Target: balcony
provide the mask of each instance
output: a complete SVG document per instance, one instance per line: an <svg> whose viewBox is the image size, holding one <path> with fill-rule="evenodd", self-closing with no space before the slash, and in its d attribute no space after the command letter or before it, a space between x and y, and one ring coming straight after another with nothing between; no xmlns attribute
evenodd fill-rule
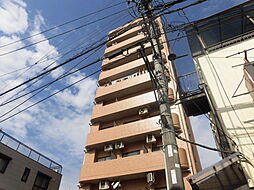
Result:
<svg viewBox="0 0 254 190"><path fill-rule="evenodd" d="M154 152L147 154L142 154L140 155L123 158L116 159L103 162L98 162L91 164L84 164L81 170L80 181L82 182L86 182L98 179L104 179L122 176L129 175L137 174L146 172L162 170L164 169L164 163L163 154L164 153L162 151Z"/></svg>
<svg viewBox="0 0 254 190"><path fill-rule="evenodd" d="M130 123L121 125L107 129L103 130L101 130L91 133L88 134L87 141L87 147L95 145L103 144L103 143L112 141L116 141L120 139L122 140L131 137L139 136L143 134L151 133L152 132L159 131L161 127L158 125L159 117L159 116L149 118Z"/></svg>
<svg viewBox="0 0 254 190"><path fill-rule="evenodd" d="M158 123L158 122L160 118L159 116L155 116L153 117L125 124L121 124L121 125L106 129L97 131L93 131L93 132L88 134L86 147L89 148L97 146L100 146L108 142L117 141L122 140L120 141L127 142L136 140L137 141L145 138L145 136L149 133L159 132L161 128L161 127ZM174 113L172 113L172 115L173 125L176 131L180 131L182 129L181 128L178 115Z"/></svg>
<svg viewBox="0 0 254 190"><path fill-rule="evenodd" d="M194 72L188 73L184 75L178 77L179 86L180 90L180 95L181 101L187 115L188 116L195 116L207 113L211 110L210 109L209 103L203 88L202 89L202 84L197 72L195 70Z"/></svg>
<svg viewBox="0 0 254 190"><path fill-rule="evenodd" d="M148 89L152 87L151 79L150 78L149 73L145 72L147 73L131 78L128 78L120 80L120 79L115 83L109 86L100 86L97 90L96 95L96 99L95 97L96 102L104 101L113 99L117 97L121 97L138 92L143 90Z"/></svg>
<svg viewBox="0 0 254 190"><path fill-rule="evenodd" d="M137 33L141 31L142 31L142 26L139 26L135 27L131 29L120 35L112 40L108 42L107 41L107 45L106 43L107 47L109 47L115 43L119 43L123 41L133 37L139 34Z"/></svg>
<svg viewBox="0 0 254 190"><path fill-rule="evenodd" d="M137 72L145 67L145 64L142 58L135 60L120 66L109 70L102 71L99 80L99 84L102 85L106 83L106 81L112 81L130 74L133 73ZM152 55L149 55L148 58L151 63L152 60Z"/></svg>
<svg viewBox="0 0 254 190"><path fill-rule="evenodd" d="M142 19L144 18L139 18L141 19L135 19L137 20L133 21L132 22L120 27L109 32L108 36L110 37L114 37L117 33L117 32L121 30L122 32L123 28L127 31L129 30L136 25L137 25L144 20Z"/></svg>
<svg viewBox="0 0 254 190"><path fill-rule="evenodd" d="M134 97L123 100L106 105L100 104L95 104L91 120L92 123L109 121L121 118L126 117L129 115L133 115L133 113L137 113L138 115L138 110L142 107L146 107L155 103L155 101L154 92L149 92L147 93L135 96Z"/></svg>
<svg viewBox="0 0 254 190"><path fill-rule="evenodd" d="M147 38L144 34L140 34L138 35L137 35L129 39L116 44L111 46L107 48L106 49L104 53L104 56L107 57L111 55L118 50L121 50L125 48L130 47L135 44L142 41L145 41L146 37Z"/></svg>
<svg viewBox="0 0 254 190"><path fill-rule="evenodd" d="M154 171L164 170L164 160L163 151L157 151L159 152L154 152L132 156L124 158L120 158L103 162L96 162L91 164L87 164L83 165L82 170L81 168L80 182L87 182L95 180L103 179L107 179L111 178L118 177L129 175L136 175L149 172ZM180 148L179 152L181 167L184 168L189 167L187 159L185 150Z"/></svg>

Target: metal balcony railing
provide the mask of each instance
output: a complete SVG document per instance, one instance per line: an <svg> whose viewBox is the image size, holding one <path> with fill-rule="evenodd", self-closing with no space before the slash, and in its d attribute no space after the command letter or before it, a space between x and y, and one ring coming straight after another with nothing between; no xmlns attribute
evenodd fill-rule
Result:
<svg viewBox="0 0 254 190"><path fill-rule="evenodd" d="M45 156L33 149L19 141L13 137L9 135L1 130L0 131L0 143L1 143L15 150L25 156L37 162L54 171L60 174L61 174L62 170L62 166L54 161Z"/></svg>
<svg viewBox="0 0 254 190"><path fill-rule="evenodd" d="M180 93L181 97L191 96L192 95L197 94L202 92L202 89L200 87L201 81L200 83L199 77L197 71L195 71L179 76L178 75L178 79L180 86Z"/></svg>

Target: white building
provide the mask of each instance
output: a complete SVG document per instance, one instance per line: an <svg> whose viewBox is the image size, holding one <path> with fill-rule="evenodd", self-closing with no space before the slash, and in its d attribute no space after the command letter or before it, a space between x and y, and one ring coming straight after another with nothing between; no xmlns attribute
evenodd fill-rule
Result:
<svg viewBox="0 0 254 190"><path fill-rule="evenodd" d="M200 80L200 88L206 93L211 110L210 115L212 128L217 142L218 148L228 151L238 151L254 165L254 73L254 1L249 1L242 4L207 18L195 22L186 28L186 32L196 68L199 74ZM245 161L241 161L241 165L244 171L245 176L248 182L249 187L254 188L254 167ZM224 158L230 154L222 153Z"/></svg>

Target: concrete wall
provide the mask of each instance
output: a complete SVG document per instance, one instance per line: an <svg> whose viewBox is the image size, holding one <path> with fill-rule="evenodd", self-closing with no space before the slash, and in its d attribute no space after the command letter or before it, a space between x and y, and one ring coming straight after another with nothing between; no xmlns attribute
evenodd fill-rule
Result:
<svg viewBox="0 0 254 190"><path fill-rule="evenodd" d="M236 143L238 145L238 149L254 163L254 123L254 103L250 94L242 95L237 97L233 97L234 91L236 95L248 92L244 80L236 92L236 90L244 74L243 69L243 65L232 68L233 66L244 63L244 54L240 54L226 59L227 56L253 47L254 39L249 39L249 40L233 45L224 48L204 56L196 58L196 63L199 65L205 80L208 85L210 94L214 102L215 108L223 124L223 126ZM254 184L254 168L249 164L243 164L245 170L249 176L249 183L253 188ZM254 50L250 50L248 54L249 61L254 61Z"/></svg>
<svg viewBox="0 0 254 190"><path fill-rule="evenodd" d="M54 171L19 153L12 149L0 143L0 153L1 153L13 159L9 162L9 163L4 173L0 173L0 189L3 190L31 190L34 184L35 179L37 175L37 172L40 172L49 176L52 178L49 183L48 190L58 190L59 188L60 183L61 179L61 174L57 173ZM22 182L21 179L22 176L26 167L30 169L31 170L28 178L26 182Z"/></svg>

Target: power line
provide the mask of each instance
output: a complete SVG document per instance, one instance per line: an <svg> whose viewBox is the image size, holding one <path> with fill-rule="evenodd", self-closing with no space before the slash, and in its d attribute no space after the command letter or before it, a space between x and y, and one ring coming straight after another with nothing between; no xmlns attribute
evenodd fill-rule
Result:
<svg viewBox="0 0 254 190"><path fill-rule="evenodd" d="M9 83L7 84L2 88L1 89L0 91L2 91L12 84L13 83L19 78L24 75L24 74L30 70L35 66L39 64L41 60L49 54L50 54L50 52L54 51L55 48L53 48L49 51L37 61L31 65L25 68L27 68L24 72L20 73L17 77L16 75L16 78ZM56 46L56 47L62 44L64 41L65 40L70 37L72 33L65 38L64 39L64 40L59 42Z"/></svg>
<svg viewBox="0 0 254 190"><path fill-rule="evenodd" d="M108 9L112 8L121 4L126 3L124 2L119 2L119 3L103 8L96 11L79 17L75 19L71 20L59 25L53 27L43 31L21 39L4 45L1 45L0 48L8 46L12 44L26 40L39 35L53 30L57 29L61 27L69 24L76 21L80 20L84 18L98 13Z"/></svg>
<svg viewBox="0 0 254 190"><path fill-rule="evenodd" d="M118 36L137 26L139 26L147 22L144 21L142 22L136 23L127 30L124 29L126 28L123 28L119 31L112 37L95 47L91 49L84 52L82 51L78 54L64 62L57 66L34 77L8 90L0 94L0 97L22 86L36 79L37 78L60 67L63 65L67 64L67 63L76 59L93 50L97 47L101 45L105 45L108 42L112 40ZM143 43L147 41L148 40L145 40L141 42ZM167 40L166 42L162 42L164 43L168 42ZM135 44L132 46L136 45L138 44ZM168 40L171 41L173 40Z"/></svg>
<svg viewBox="0 0 254 190"><path fill-rule="evenodd" d="M206 149L219 152L223 153L232 154L236 152L233 151L226 151L211 147L201 144L188 140L184 138L183 138L177 134L175 134L176 137L181 140L194 145L199 146Z"/></svg>
<svg viewBox="0 0 254 190"><path fill-rule="evenodd" d="M26 93L15 98L8 101L9 102L5 102L1 104L0 103L0 107L4 106L5 105L13 102L27 95L37 91L45 87L49 87L47 86L50 85L57 81L62 79L68 76L77 72L81 71L86 68L97 63L98 63L104 59L97 59L97 60L76 70L65 74L56 79L55 79L52 81L37 88L32 90L32 91ZM82 61L84 61L83 59Z"/></svg>
<svg viewBox="0 0 254 190"><path fill-rule="evenodd" d="M20 68L7 73L0 75L0 77L2 77L15 73L23 70L27 68L28 67L22 67L24 68Z"/></svg>
<svg viewBox="0 0 254 190"><path fill-rule="evenodd" d="M6 112L0 116L0 118L1 118L10 113L25 103L29 100L31 99L40 93L51 85L58 81L59 80L65 77L70 75L69 71L70 72L72 70L81 63L92 55L96 52L101 48L101 46L96 49L89 55L81 60L73 66L67 71L65 72L68 74L63 74L55 79L55 80L52 81L42 87L38 88L40 89L41 89L41 90L37 92L22 102ZM87 65L81 68L83 69L93 65L96 63L97 63L103 59L99 59L95 61ZM80 69L79 69L74 72L80 71ZM73 74L75 72L70 73ZM37 88L36 92L38 90Z"/></svg>
<svg viewBox="0 0 254 190"><path fill-rule="evenodd" d="M0 121L0 123L4 123L3 122L10 119L31 108L32 107L33 107L38 104L52 97L68 88L69 88L80 82L81 82L86 79L96 74L101 71L101 70L102 69L98 70L87 76L82 78L79 80L75 82L70 85L67 86L60 90L59 90L52 94L48 96L33 104L25 108L10 116Z"/></svg>
<svg viewBox="0 0 254 190"><path fill-rule="evenodd" d="M94 36L99 32L101 31L105 31L105 29L109 27L112 22L117 22L115 21L123 18L121 17L117 17L117 19L110 20L110 22L109 22L104 25L103 26L101 30L97 31L95 32L97 33L92 33L91 35L87 36L83 39L81 40L77 40L81 43L78 43L75 47L61 55L61 58L65 56L74 50L84 42L84 40L90 39ZM29 94L32 92L33 92L37 90L34 90L30 92L24 94L18 97L13 99L13 97L17 96L19 94L29 88L40 80L42 79L50 73L48 73L40 77L31 84L12 96L6 100L1 105L0 103L0 107L7 104L8 103L12 102L12 100L16 100ZM45 71L46 69L55 63L56 63L56 59L55 61L51 63L46 67L43 68L41 72ZM99 42L103 40L103 39L107 37L107 35L103 37L103 38L96 41L91 45L94 45ZM69 43L68 46L70 45ZM86 49L88 49L87 47ZM39 74L38 72L37 74Z"/></svg>
<svg viewBox="0 0 254 190"><path fill-rule="evenodd" d="M38 88L37 90L36 88L36 91L40 89L40 91L39 91L28 98L14 107L9 110L0 116L0 118L4 117L5 116L13 111L25 103L29 100L31 99L40 93L54 83L59 80L65 77L82 70L97 63L101 61L103 59L99 59L89 64L82 67L83 68L78 69L73 72L63 75L43 86ZM82 60L77 64L68 71L70 71L76 66L82 62L89 57L89 56L87 57L86 58Z"/></svg>
<svg viewBox="0 0 254 190"><path fill-rule="evenodd" d="M1 56L9 55L10 54L27 48L43 42L46 41L50 40L55 38L66 34L82 28L91 24L93 24L97 22L101 21L105 19L118 14L123 12L124 11L128 10L128 8L121 10L112 14L108 15L104 17L87 23L74 28L61 33L55 35L41 40L35 42L19 48L9 51L6 52L1 54L0 55Z"/></svg>
<svg viewBox="0 0 254 190"><path fill-rule="evenodd" d="M125 32L126 32L124 27L123 29L122 27L122 30L121 30L116 34L112 37L106 41L102 43L98 46L95 47L100 47L105 44L109 41L115 38ZM92 50L95 48L93 48L88 51L85 52L87 53ZM40 75L43 76L42 74L44 73L41 74L39 75L35 77L38 78L38 76L40 76ZM47 73L50 71L46 71L46 73L44 71L45 75ZM56 66L58 67L62 65L58 65L59 66ZM53 68L51 70L55 68L56 68L56 67Z"/></svg>
<svg viewBox="0 0 254 190"><path fill-rule="evenodd" d="M172 13L180 11L193 6L200 4L209 0L199 0L195 2L180 8L166 12L162 13L165 14L172 14Z"/></svg>
<svg viewBox="0 0 254 190"><path fill-rule="evenodd" d="M95 50L96 48L101 46L107 43L108 40L84 52L82 52L77 55L76 55L73 57L56 66L46 71L41 73L34 77L33 77L26 81L6 91L0 94L0 97L20 87L36 79L37 78L55 70L60 67L80 57L90 52L91 51Z"/></svg>
<svg viewBox="0 0 254 190"><path fill-rule="evenodd" d="M211 66L212 66L215 73L219 81L219 83L220 83L224 93L230 105L230 106L235 114L237 118L237 120L238 120L245 131L245 132L249 138L252 144L254 145L254 143L249 133L244 125L241 120L234 107L232 104L232 103L225 89L223 84L217 71L215 68L215 65L214 67L213 63L210 58L207 52L205 50L206 55L207 56L205 56L208 62L210 62Z"/></svg>

